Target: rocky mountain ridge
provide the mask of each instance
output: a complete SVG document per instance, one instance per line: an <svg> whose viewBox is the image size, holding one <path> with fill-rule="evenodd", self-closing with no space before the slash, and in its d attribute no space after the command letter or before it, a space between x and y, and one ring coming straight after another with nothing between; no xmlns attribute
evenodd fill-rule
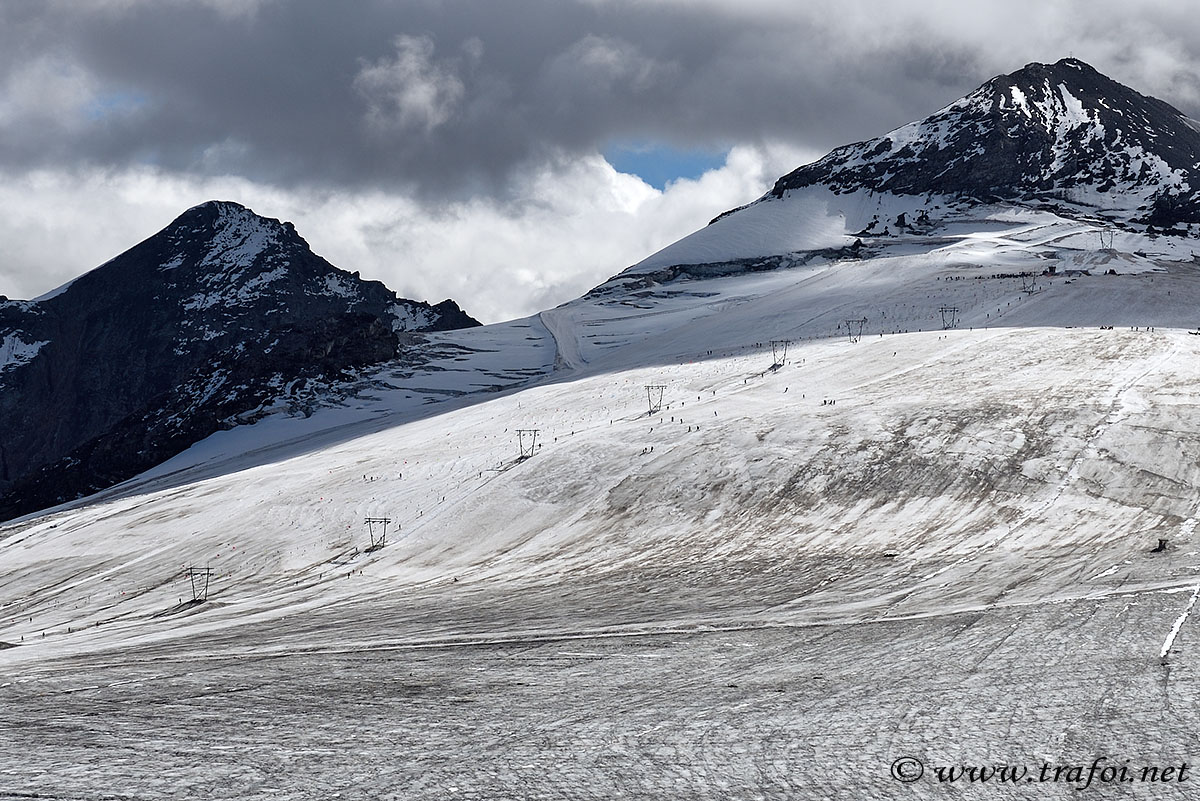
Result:
<svg viewBox="0 0 1200 801"><path fill-rule="evenodd" d="M313 382L337 383L361 368L398 357L421 333L479 325L450 300L436 305L399 298L383 284L338 269L314 253L290 223L262 217L235 203L213 201L189 209L164 230L58 290L33 301L0 301L0 518L8 518L109 486L160 462L210 434L252 417L255 409Z"/></svg>

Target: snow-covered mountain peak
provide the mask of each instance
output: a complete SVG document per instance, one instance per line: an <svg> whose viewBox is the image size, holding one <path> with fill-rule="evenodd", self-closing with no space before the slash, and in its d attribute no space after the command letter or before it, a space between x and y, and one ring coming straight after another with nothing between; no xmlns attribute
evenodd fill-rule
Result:
<svg viewBox="0 0 1200 801"><path fill-rule="evenodd" d="M291 224L259 215L250 209L236 202L212 200L190 208L174 220L166 230L191 234L193 240L215 239L252 236L256 235L278 240L283 230L290 230L294 235L294 228Z"/></svg>
<svg viewBox="0 0 1200 801"><path fill-rule="evenodd" d="M226 201L209 201L186 211L161 233L171 251L158 267L159 271L175 271L186 267L185 272L195 272L197 281L209 285L243 284L254 279L259 285L282 277L286 268L290 267L308 247L291 224L261 216L239 204Z"/></svg>
<svg viewBox="0 0 1200 801"><path fill-rule="evenodd" d="M1187 236L1200 234L1200 182L1191 175L1200 163L1200 125L1166 103L1127 88L1075 58L1050 64L1032 63L1013 73L996 77L929 116L875 138L837 148L819 160L781 177L762 198L717 216L709 225L657 252L597 288L603 292L634 285L868 258L889 253L936 252L952 263L977 264L981 258L977 243L963 236L984 221L1031 224L1065 248L1031 253L1039 260L1065 261L1063 269L1095 263L1094 249L1121 234L1124 248L1107 270L1126 273L1160 269L1163 261L1192 261ZM1023 247L1010 240L1002 249ZM1025 269L1046 269L1040 262Z"/></svg>
<svg viewBox="0 0 1200 801"><path fill-rule="evenodd" d="M1117 219L1169 227L1177 223L1200 222L1200 202L1191 184L1191 172L1200 161L1200 135L1194 122L1165 102L1139 94L1076 59L1064 59L1053 64L1034 63L1008 75L996 76L974 91L924 119L900 127L880 137L837 148L822 159L781 177L767 197L779 198L802 187L823 186L840 193L861 190L910 195L943 194L974 198L1092 208L1114 212Z"/></svg>

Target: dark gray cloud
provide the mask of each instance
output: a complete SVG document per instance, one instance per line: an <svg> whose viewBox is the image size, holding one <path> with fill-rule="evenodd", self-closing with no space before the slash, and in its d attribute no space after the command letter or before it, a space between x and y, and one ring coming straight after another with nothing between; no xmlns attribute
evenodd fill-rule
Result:
<svg viewBox="0 0 1200 801"><path fill-rule="evenodd" d="M96 0L81 3L0 3L0 167L150 165L202 175L235 174L278 185L319 185L411 191L450 197L502 192L513 172L553 157L594 151L615 140L660 141L682 147L717 148L774 139L817 150L873 135L933 111L996 73L1074 53L1121 80L1196 112L1196 25L1166 3L1149 3L1133 12L1107 2L1011 3L988 10L975 4L720 2L521 0L328 3L324 0L265 0L259 3Z"/></svg>
<svg viewBox="0 0 1200 801"><path fill-rule="evenodd" d="M211 198L235 199L268 216L293 220L322 256L421 300L455 299L486 321L521 315L568 300L730 208L755 199L781 175L833 146L875 135L933 112L996 74L1074 54L1116 79L1200 117L1200 19L1178 0L1007 0L1000 2L945 0L349 0L0 0L0 294L31 298L77 276L159 229L187 207ZM614 144L730 153L724 166L658 191L611 168L598 154Z"/></svg>

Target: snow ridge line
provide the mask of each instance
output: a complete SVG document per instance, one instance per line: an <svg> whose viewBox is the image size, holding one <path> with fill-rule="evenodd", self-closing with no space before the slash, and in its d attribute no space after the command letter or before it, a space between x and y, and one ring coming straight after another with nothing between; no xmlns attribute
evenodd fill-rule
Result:
<svg viewBox="0 0 1200 801"><path fill-rule="evenodd" d="M1175 622L1169 634L1163 644L1160 653L1160 658L1165 658L1170 650L1183 624L1194 607L1200 594L1200 583L1195 588L1187 605Z"/></svg>

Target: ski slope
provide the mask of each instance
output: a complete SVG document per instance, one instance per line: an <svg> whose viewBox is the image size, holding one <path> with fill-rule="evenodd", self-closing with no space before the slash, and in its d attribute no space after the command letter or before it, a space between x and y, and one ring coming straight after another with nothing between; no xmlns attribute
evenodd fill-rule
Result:
<svg viewBox="0 0 1200 801"><path fill-rule="evenodd" d="M996 208L928 231L867 241L869 259L811 259L787 269L665 283L616 280L581 299L521 321L430 336L420 355L363 376L358 394L306 418L279 413L213 437L147 474L91 499L0 527L0 642L0 716L10 744L0 746L0 792L66 797L347 798L943 798L936 782L899 783L888 774L892 760L913 755L929 765L1114 761L1152 764L1195 760L1197 744L1195 589L1200 582L1200 409L1199 272L1181 241L1118 233L1112 249L1096 249L1094 224ZM185 566L214 568L210 599L193 605ZM1031 798L1031 787L960 787L964 798ZM367 553L366 516L393 520L386 547ZM519 461L516 429L538 429L535 455ZM1074 797L1078 788L1065 783L1038 786L1036 797ZM1183 784L1140 788L1156 797L1188 797ZM665 385L662 410L649 414L646 385ZM776 367L771 341L790 340L785 361Z"/></svg>

